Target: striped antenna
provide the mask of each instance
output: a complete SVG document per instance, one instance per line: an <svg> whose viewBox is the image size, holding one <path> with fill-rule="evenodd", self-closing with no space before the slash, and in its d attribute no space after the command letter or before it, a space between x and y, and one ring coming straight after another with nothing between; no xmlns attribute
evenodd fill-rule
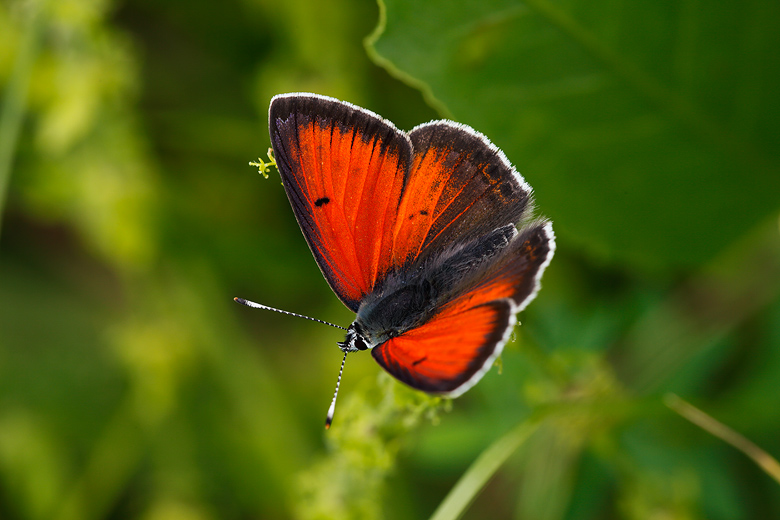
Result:
<svg viewBox="0 0 780 520"><path fill-rule="evenodd" d="M295 313L271 307L237 297L233 300L246 306L261 309L272 311L306 319L324 324L336 328L347 330L346 328L326 321Z"/></svg>
<svg viewBox="0 0 780 520"><path fill-rule="evenodd" d="M342 361L333 398L327 413L325 428L326 430L330 428L334 415L336 402L344 367L348 351L345 351Z"/></svg>

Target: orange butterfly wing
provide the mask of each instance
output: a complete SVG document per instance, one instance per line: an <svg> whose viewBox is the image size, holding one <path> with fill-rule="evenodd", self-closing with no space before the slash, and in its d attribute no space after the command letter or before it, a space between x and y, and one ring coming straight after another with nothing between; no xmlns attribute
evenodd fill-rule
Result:
<svg viewBox="0 0 780 520"><path fill-rule="evenodd" d="M345 103L315 95L294 94L278 96L271 103L269 121L275 158L288 196L299 224L320 268L331 287L348 308L356 312L364 295L370 292L391 266L391 257L388 253L392 247L397 209L411 157L411 146L407 137L390 123L362 109Z"/></svg>
<svg viewBox="0 0 780 520"><path fill-rule="evenodd" d="M491 365L498 353L514 323L513 309L508 300L499 300L468 308L457 305L443 310L423 326L413 329L398 337L389 340L371 350L372 355L381 366L396 378L414 388L430 393L442 393L455 397L471 387L467 383L472 380L478 380Z"/></svg>
<svg viewBox="0 0 780 520"><path fill-rule="evenodd" d="M550 224L539 223L527 229L513 241L504 259L478 279L464 292L449 302L427 322L373 348L372 355L381 366L399 380L417 389L431 393L440 393L455 397L463 393L476 383L492 365L493 360L499 355L515 323L515 316L536 294L541 276L554 251L554 239Z"/></svg>
<svg viewBox="0 0 780 520"><path fill-rule="evenodd" d="M481 237L504 225L517 223L523 218L531 196L531 189L514 170L505 157L487 138L467 126L448 121L433 121L417 127L410 132L414 153L409 175L399 207L394 233L393 252L395 265L422 261L432 252L439 251L455 243Z"/></svg>
<svg viewBox="0 0 780 520"><path fill-rule="evenodd" d="M532 190L514 170L500 151L484 137L466 126L447 121L436 121L419 126L407 135L382 118L364 109L330 98L309 94L287 94L273 98L269 112L269 124L274 152L285 189L299 224L321 270L333 290L350 309L356 312L363 297L376 289L389 272L418 265L432 252L488 233L499 227L522 220Z"/></svg>

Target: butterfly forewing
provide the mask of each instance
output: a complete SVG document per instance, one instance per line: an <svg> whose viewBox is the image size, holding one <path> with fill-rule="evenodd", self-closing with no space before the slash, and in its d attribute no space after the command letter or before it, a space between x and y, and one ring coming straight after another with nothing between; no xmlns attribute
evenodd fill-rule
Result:
<svg viewBox="0 0 780 520"><path fill-rule="evenodd" d="M413 263L449 246L483 236L502 226L519 222L524 216L531 194L531 189L511 166L501 152L484 137L466 126L447 121L435 121L416 128L409 134L415 151L409 176L399 207L399 217L396 221L394 252L396 264Z"/></svg>
<svg viewBox="0 0 780 520"><path fill-rule="evenodd" d="M353 311L357 311L361 299L370 292L391 266L391 251L398 206L411 155L411 147L407 137L388 122L368 112L348 104L314 95L286 95L275 97L270 106L269 121L274 153L287 194L304 235L326 279L339 298Z"/></svg>

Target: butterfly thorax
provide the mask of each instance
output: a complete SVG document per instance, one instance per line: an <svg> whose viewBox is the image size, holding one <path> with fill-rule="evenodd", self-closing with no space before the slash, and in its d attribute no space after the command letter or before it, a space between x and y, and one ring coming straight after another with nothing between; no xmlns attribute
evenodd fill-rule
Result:
<svg viewBox="0 0 780 520"><path fill-rule="evenodd" d="M380 291L365 300L359 309L355 321L348 327L345 341L338 344L340 349L345 352L351 352L370 349L418 325L425 320L433 309L437 300L435 290L427 280L423 279L415 283L403 284L400 289L387 293Z"/></svg>

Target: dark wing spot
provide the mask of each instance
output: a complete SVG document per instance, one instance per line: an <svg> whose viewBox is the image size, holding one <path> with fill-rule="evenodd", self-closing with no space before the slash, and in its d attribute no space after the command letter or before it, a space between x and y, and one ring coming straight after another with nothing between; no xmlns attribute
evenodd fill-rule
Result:
<svg viewBox="0 0 780 520"><path fill-rule="evenodd" d="M410 220L414 220L412 219L416 216L414 214L410 214L408 218Z"/></svg>
<svg viewBox="0 0 780 520"><path fill-rule="evenodd" d="M318 199L315 201L315 206L320 207L330 202L330 199L327 197L323 197Z"/></svg>
<svg viewBox="0 0 780 520"><path fill-rule="evenodd" d="M420 359L413 361L412 364L414 366L418 365L418 364L423 362L423 361L427 360L427 356L425 356Z"/></svg>
<svg viewBox="0 0 780 520"><path fill-rule="evenodd" d="M499 185L499 190L502 196L508 199L512 198L514 194L514 190L512 186L507 182L508 183L503 183Z"/></svg>
<svg viewBox="0 0 780 520"><path fill-rule="evenodd" d="M419 213L422 215L428 215L428 211L423 209L422 211L421 209Z"/></svg>

